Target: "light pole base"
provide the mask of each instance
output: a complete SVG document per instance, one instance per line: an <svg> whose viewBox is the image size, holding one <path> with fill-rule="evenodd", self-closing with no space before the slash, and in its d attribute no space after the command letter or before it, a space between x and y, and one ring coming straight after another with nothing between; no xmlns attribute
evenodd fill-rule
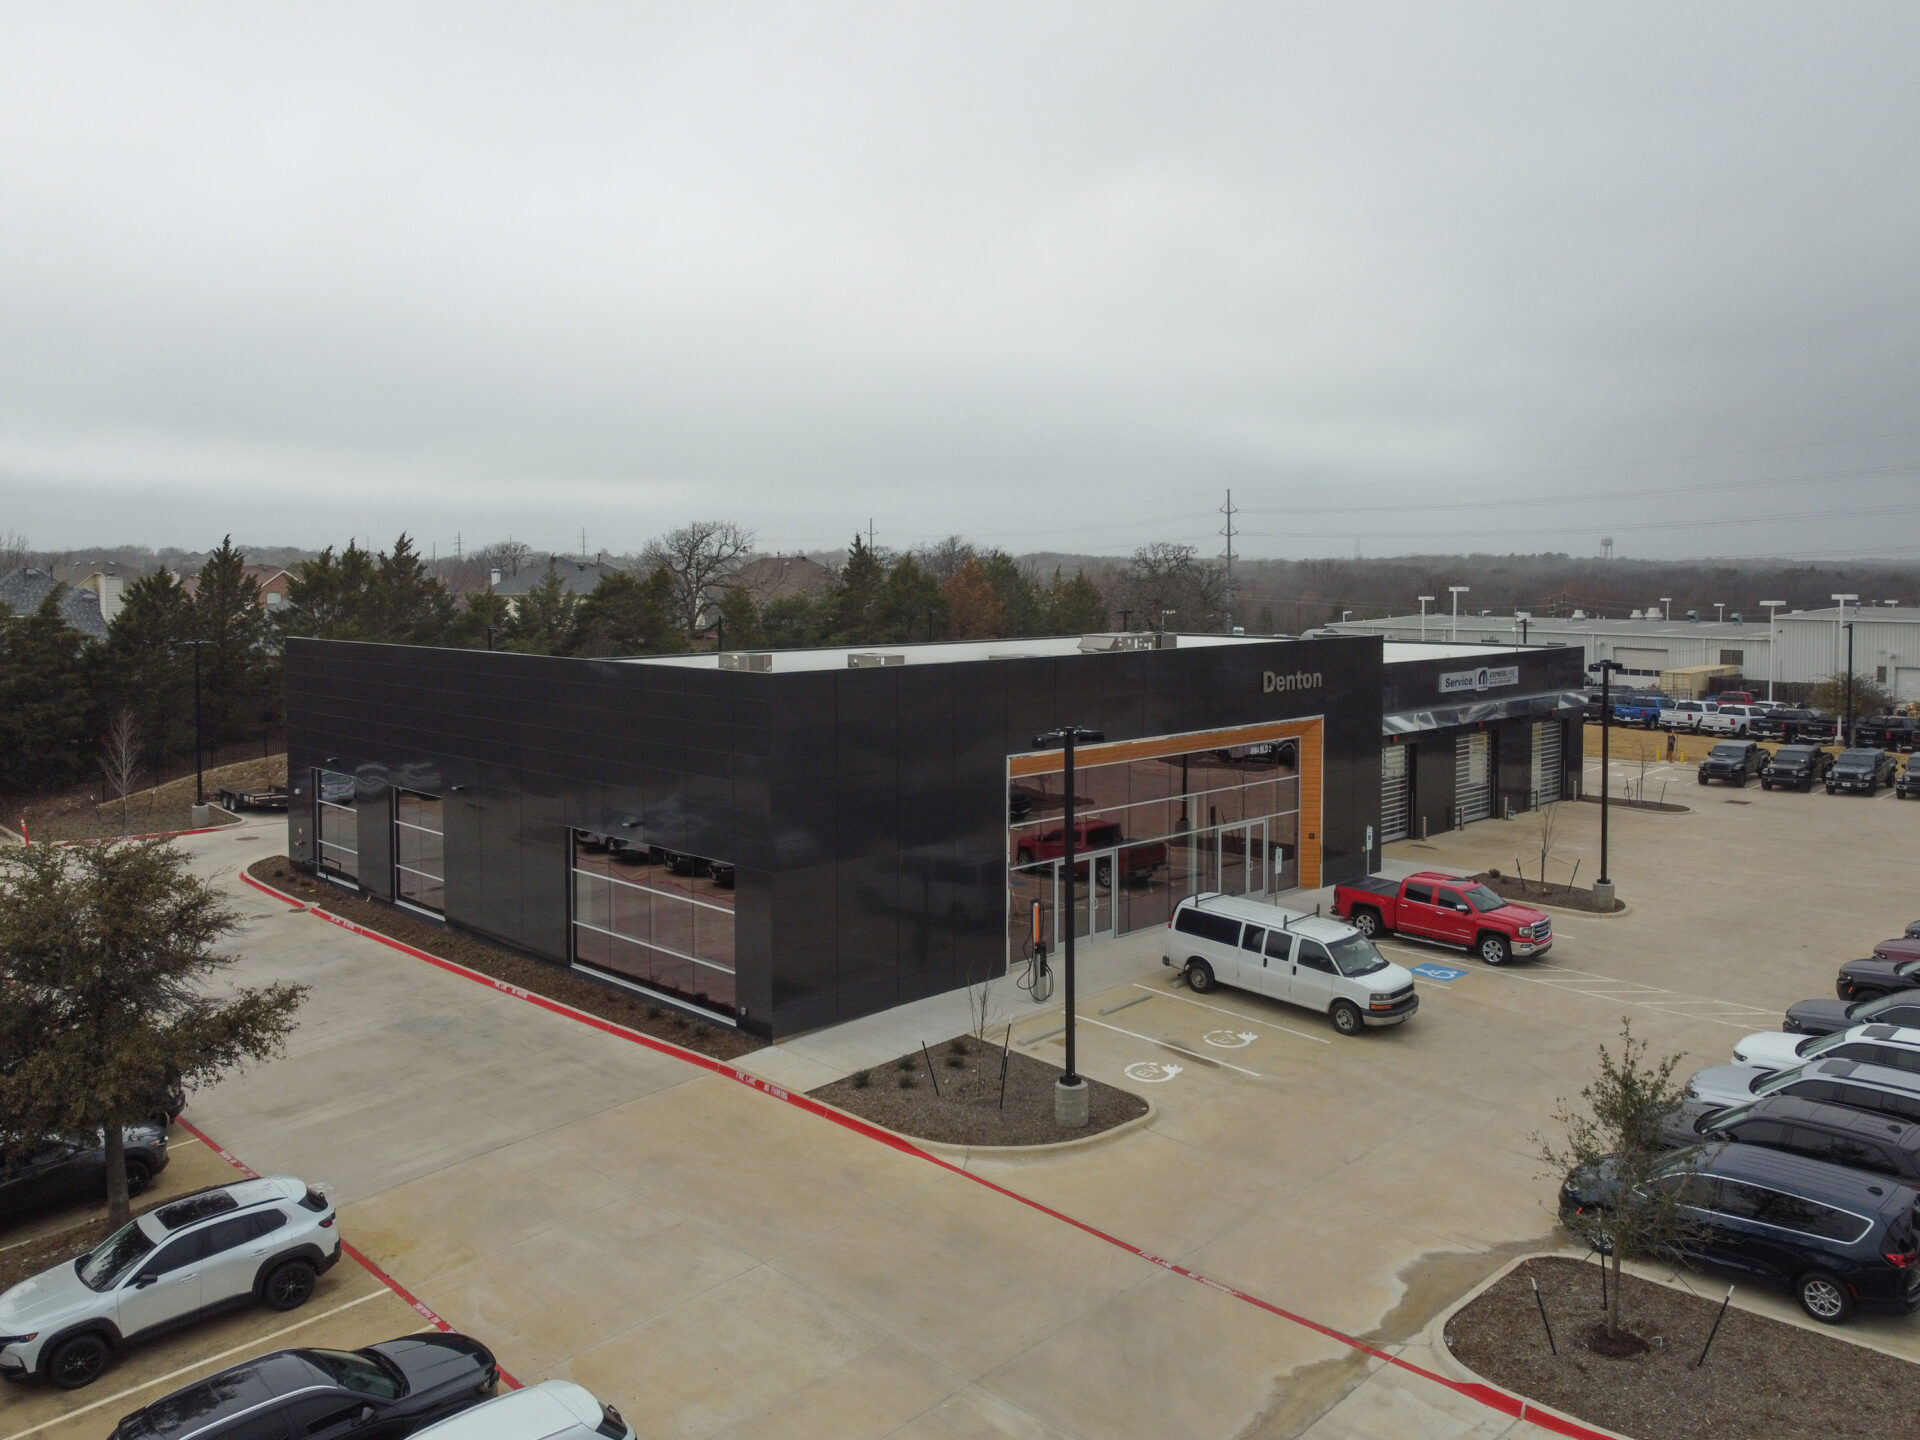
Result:
<svg viewBox="0 0 1920 1440"><path fill-rule="evenodd" d="M1089 1112L1089 1088L1082 1077L1070 1083L1065 1079L1055 1082L1055 1113L1056 1123L1064 1127L1083 1128L1088 1124Z"/></svg>
<svg viewBox="0 0 1920 1440"><path fill-rule="evenodd" d="M1593 885L1592 896L1597 909L1603 912L1610 912L1616 908L1615 888L1612 880L1596 880Z"/></svg>
<svg viewBox="0 0 1920 1440"><path fill-rule="evenodd" d="M212 806L205 804L196 804L191 807L191 827L196 829L209 827L212 823Z"/></svg>

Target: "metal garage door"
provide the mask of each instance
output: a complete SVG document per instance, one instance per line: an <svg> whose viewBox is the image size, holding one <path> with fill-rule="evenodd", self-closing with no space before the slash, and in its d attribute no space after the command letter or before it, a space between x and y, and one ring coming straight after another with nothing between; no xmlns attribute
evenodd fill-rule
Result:
<svg viewBox="0 0 1920 1440"><path fill-rule="evenodd" d="M1489 750L1489 736L1483 732L1460 735L1456 743L1456 810L1459 822L1464 824L1487 818L1492 814L1492 787L1490 781Z"/></svg>
<svg viewBox="0 0 1920 1440"><path fill-rule="evenodd" d="M1669 651L1664 648L1631 648L1615 646L1612 657L1625 671L1651 677L1668 668Z"/></svg>
<svg viewBox="0 0 1920 1440"><path fill-rule="evenodd" d="M1899 666L1893 669L1893 694L1896 701L1920 701L1920 667Z"/></svg>
<svg viewBox="0 0 1920 1440"><path fill-rule="evenodd" d="M1381 844L1406 839L1410 835L1407 750L1402 746L1385 746L1382 751Z"/></svg>
<svg viewBox="0 0 1920 1440"><path fill-rule="evenodd" d="M1532 786L1535 805L1545 804L1560 800L1562 783L1561 724L1557 721L1541 721L1533 725L1533 763Z"/></svg>

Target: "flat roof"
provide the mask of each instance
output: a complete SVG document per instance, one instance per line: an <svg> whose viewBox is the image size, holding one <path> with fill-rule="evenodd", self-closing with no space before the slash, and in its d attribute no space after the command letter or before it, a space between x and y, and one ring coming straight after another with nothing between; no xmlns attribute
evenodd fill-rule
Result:
<svg viewBox="0 0 1920 1440"><path fill-rule="evenodd" d="M1144 652L1081 649L1083 635L1032 638L730 652L771 655L774 673L850 669L850 657L857 655L898 656L905 665L947 664L1006 659ZM1296 637L1262 636L1235 636L1181 633L1171 636L1175 644L1167 648L1194 649L1233 645L1297 643ZM719 653L710 651L684 655L636 657L621 662L712 670L719 669Z"/></svg>
<svg viewBox="0 0 1920 1440"><path fill-rule="evenodd" d="M1652 619L1608 618L1529 617L1525 627L1530 640L1541 635L1563 636L1602 633L1647 637L1664 636L1677 638L1704 635L1760 639L1768 637L1770 627L1765 619L1740 623L1713 620L1687 621L1683 618L1667 621L1656 616ZM1347 621L1322 628L1340 634L1370 634L1388 630L1419 629L1423 620L1418 614L1377 619ZM1462 615L1459 619L1459 632L1520 633L1521 621L1510 615ZM1428 635L1444 637L1454 626L1450 614L1429 612L1424 621ZM1810 617L1817 612L1782 612L1781 619Z"/></svg>
<svg viewBox="0 0 1920 1440"><path fill-rule="evenodd" d="M1383 661L1389 664L1455 658L1461 659L1538 651L1549 647L1530 644L1525 646L1459 642L1407 642L1390 640L1383 642Z"/></svg>

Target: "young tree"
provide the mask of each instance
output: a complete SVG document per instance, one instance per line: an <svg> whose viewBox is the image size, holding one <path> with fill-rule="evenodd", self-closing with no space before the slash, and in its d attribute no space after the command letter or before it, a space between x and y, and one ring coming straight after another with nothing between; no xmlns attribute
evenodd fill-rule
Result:
<svg viewBox="0 0 1920 1440"><path fill-rule="evenodd" d="M1570 1179L1586 1198L1578 1212L1561 1216L1570 1232L1602 1254L1612 1271L1606 1318L1607 1336L1618 1336L1621 1327L1621 1264L1624 1256L1667 1252L1696 1235L1698 1227L1685 1207L1689 1178L1686 1154L1662 1147L1662 1124L1684 1099L1684 1086L1673 1079L1681 1057L1673 1054L1651 1062L1646 1042L1632 1037L1630 1021L1623 1018L1619 1054L1601 1045L1596 1079L1581 1091L1584 1109L1558 1100L1553 1118L1565 1137L1557 1142L1535 1134L1536 1154L1555 1178Z"/></svg>
<svg viewBox="0 0 1920 1440"><path fill-rule="evenodd" d="M1558 806L1556 802L1549 802L1538 806L1535 812L1540 881L1544 892L1547 885L1546 867L1548 859L1556 846L1556 837Z"/></svg>
<svg viewBox="0 0 1920 1440"><path fill-rule="evenodd" d="M642 554L642 564L649 570L665 567L672 579L677 619L689 641L702 626L715 591L751 551L754 533L728 520L695 521L649 543Z"/></svg>
<svg viewBox="0 0 1920 1440"><path fill-rule="evenodd" d="M23 848L0 855L0 989L8 998L0 1013L0 1110L24 1134L104 1135L111 1223L124 1223L129 1208L122 1128L148 1114L153 1094L171 1081L202 1082L246 1061L266 1058L280 1049L306 988L278 982L264 987L209 987L234 961L214 948L239 927L239 916L211 885L188 872L186 855L161 841Z"/></svg>
<svg viewBox="0 0 1920 1440"><path fill-rule="evenodd" d="M130 833L129 796L137 781L143 758L140 734L132 709L121 707L107 726L98 757L107 792L118 797L122 814L122 834Z"/></svg>

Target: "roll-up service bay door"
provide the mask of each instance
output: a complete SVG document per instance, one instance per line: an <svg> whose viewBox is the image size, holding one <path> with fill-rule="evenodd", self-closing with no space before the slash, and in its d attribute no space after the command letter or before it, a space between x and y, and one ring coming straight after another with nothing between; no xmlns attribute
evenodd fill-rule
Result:
<svg viewBox="0 0 1920 1440"><path fill-rule="evenodd" d="M1484 731L1460 735L1456 743L1456 813L1461 824L1488 818L1492 813L1492 790L1489 759L1490 754L1489 737Z"/></svg>
<svg viewBox="0 0 1920 1440"><path fill-rule="evenodd" d="M1410 797L1408 779L1408 752L1404 746L1394 745L1382 747L1381 838L1382 844L1409 838Z"/></svg>
<svg viewBox="0 0 1920 1440"><path fill-rule="evenodd" d="M1533 747L1532 785L1534 804L1541 805L1557 801L1562 798L1562 777L1561 724L1557 721L1540 721L1533 725Z"/></svg>

